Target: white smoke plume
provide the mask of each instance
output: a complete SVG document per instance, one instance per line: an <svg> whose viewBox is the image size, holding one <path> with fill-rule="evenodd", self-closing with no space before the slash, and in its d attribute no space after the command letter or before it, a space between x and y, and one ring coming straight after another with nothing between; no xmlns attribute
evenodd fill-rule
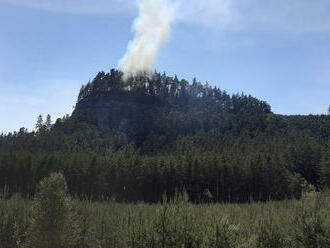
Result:
<svg viewBox="0 0 330 248"><path fill-rule="evenodd" d="M171 28L171 23L174 17L175 5L167 0L140 0L138 5L139 9L139 16L134 20L133 29L135 33L135 36L133 40L129 42L126 54L124 56L119 62L119 67L124 73L124 79L132 75L135 75L141 72L151 72L154 68L157 56L159 53L162 46L169 40Z"/></svg>

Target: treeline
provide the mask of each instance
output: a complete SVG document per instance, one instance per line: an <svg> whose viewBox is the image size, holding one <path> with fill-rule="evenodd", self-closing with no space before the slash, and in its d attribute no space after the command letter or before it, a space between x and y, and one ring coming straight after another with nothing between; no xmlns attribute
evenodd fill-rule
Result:
<svg viewBox="0 0 330 248"><path fill-rule="evenodd" d="M19 192L26 196L33 195L38 181L52 172L61 172L66 176L70 192L74 195L95 200L112 198L124 202L136 201L159 202L165 192L171 198L176 190L186 190L192 202L244 202L254 200L284 199L294 197L299 198L303 190L316 190L330 184L330 155L329 151L330 117L326 115L314 116L284 116L272 114L269 104L244 94L230 96L225 91L198 83L195 79L191 85L186 81L156 73L151 76L142 74L123 82L119 71L113 70L109 73L99 73L93 81L82 87L73 115L60 118L53 125L49 115L44 122L40 115L36 125L36 131L30 132L23 128L16 132L0 136L0 188L6 188L10 193Z"/></svg>
<svg viewBox="0 0 330 248"><path fill-rule="evenodd" d="M280 164L270 161L271 157L260 157L256 155L245 156L246 162L237 161L234 165L226 161L230 157L225 155L215 156L211 153L206 153L195 156L182 156L178 155L150 157L141 157L125 152L121 154L109 154L105 157L93 154L58 154L39 156L24 155L12 157L2 158L2 166L0 171L2 187L7 186L11 193L20 191L24 196L29 196L34 193L36 183L51 172L63 172L67 180L71 194L84 198L95 200L101 200L114 199L121 202L135 202L139 201L150 202L159 202L165 193L171 198L177 190L186 190L192 202L237 202L258 200L281 199L301 196L300 195L303 178L297 174L292 173Z"/></svg>
<svg viewBox="0 0 330 248"><path fill-rule="evenodd" d="M319 140L306 136L296 138L295 142L287 143L293 137L289 135L281 138L270 138L265 135L251 138L242 136L234 138L230 135L223 135L212 132L208 133L200 132L195 135L178 139L176 143L175 151L153 154L144 154L133 144L124 145L118 150L104 150L96 151L88 150L81 152L65 152L57 151L44 153L18 152L2 152L0 158L0 177L1 187L7 187L10 193L19 192L28 197L34 193L36 183L53 171L64 173L67 179L70 191L74 195L95 200L108 199L114 199L124 202L138 201L153 202L160 201L163 194L167 193L170 198L175 191L185 189L189 195L190 199L195 202L238 202L256 200L283 199L294 197L299 197L303 189L315 189L329 183L330 156L325 147Z"/></svg>

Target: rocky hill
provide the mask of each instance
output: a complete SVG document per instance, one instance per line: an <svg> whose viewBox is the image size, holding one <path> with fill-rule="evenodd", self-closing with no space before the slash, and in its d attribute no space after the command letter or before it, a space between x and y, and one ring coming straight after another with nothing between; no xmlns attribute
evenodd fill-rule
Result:
<svg viewBox="0 0 330 248"><path fill-rule="evenodd" d="M82 87L79 93L76 106L72 114L59 119L52 125L47 120L45 124L39 117L36 131L28 132L23 128L18 132L6 135L0 135L0 189L9 189L9 193L19 192L28 196L34 193L36 184L43 177L54 171L64 173L71 193L77 196L100 200L110 197L122 201L135 201L156 202L161 200L164 194L170 197L183 190L187 191L191 201L240 202L255 200L283 199L301 196L302 191L308 191L330 186L330 152L329 148L330 128L330 117L326 115L288 116L274 114L266 102L245 94L230 95L223 90L200 83L193 79L191 84L187 81L157 73L150 75L142 74L123 81L121 71L112 70L108 73L100 72L93 80Z"/></svg>

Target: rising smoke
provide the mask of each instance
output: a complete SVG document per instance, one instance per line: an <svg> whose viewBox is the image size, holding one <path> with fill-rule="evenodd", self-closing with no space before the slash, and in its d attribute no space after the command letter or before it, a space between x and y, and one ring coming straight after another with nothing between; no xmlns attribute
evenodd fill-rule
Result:
<svg viewBox="0 0 330 248"><path fill-rule="evenodd" d="M124 56L119 62L119 67L124 73L124 79L130 76L135 75L141 72L145 72L150 73L154 68L157 56L162 46L169 40L171 27L170 26L174 16L174 4L166 0L140 0L138 5L139 9L139 16L134 20L133 29L135 33L135 36L133 40L129 42L126 54Z"/></svg>

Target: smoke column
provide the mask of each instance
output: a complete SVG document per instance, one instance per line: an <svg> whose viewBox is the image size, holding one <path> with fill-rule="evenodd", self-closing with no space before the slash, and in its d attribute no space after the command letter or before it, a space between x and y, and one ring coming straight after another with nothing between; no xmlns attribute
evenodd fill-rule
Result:
<svg viewBox="0 0 330 248"><path fill-rule="evenodd" d="M140 72L151 72L154 68L157 56L162 46L169 40L170 34L170 26L174 16L174 6L166 0L141 0L138 5L139 9L139 16L135 20L132 28L135 32L135 36L133 40L129 42L126 54L124 56L119 62L119 67L124 73L124 79L132 75L135 75Z"/></svg>

